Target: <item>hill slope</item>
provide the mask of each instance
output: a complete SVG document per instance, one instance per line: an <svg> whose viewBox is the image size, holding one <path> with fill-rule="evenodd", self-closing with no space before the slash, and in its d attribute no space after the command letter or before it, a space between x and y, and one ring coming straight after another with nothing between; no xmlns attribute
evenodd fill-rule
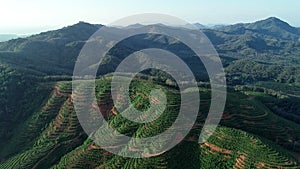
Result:
<svg viewBox="0 0 300 169"><path fill-rule="evenodd" d="M272 167L281 166L287 168L295 168L297 164L288 151L275 145L275 142L271 142L261 138L264 137L272 140L278 137L279 141L277 144L285 143L287 138L295 136L299 136L300 126L295 124L286 124L285 120L277 116L272 115L265 107L261 106L259 102L254 100L248 100L247 97L241 94L229 94L229 107L226 108L222 124L244 130L257 135L261 135L261 137L246 133L239 130L220 127L214 135L207 142L202 145L198 145L198 137L202 127L197 127L193 129L183 142L178 145L173 149L159 156L143 159L129 159L110 154L93 143L83 132L78 121L72 104L70 83L66 82L58 82L54 88L52 93L41 109L34 114L23 123L20 128L15 130L16 135L8 140L4 149L0 153L4 161L0 164L0 168L95 168L136 168L140 166L151 168L192 168L229 167L244 168L257 166L274 168ZM109 89L110 77L105 77L97 80L98 104L100 108L110 116L109 123L120 132L129 134L135 131L145 136L154 134L171 124L176 116L171 110L152 124L148 123L138 125L128 121L124 121L121 115L113 115L112 110L113 105L109 93ZM133 103L140 106L147 104L147 92L155 86L151 80L136 79L133 84ZM207 99L210 99L209 90L202 89L202 103L197 126L201 126L204 117L208 109ZM169 90L168 98L173 100L171 105L176 103L176 93L175 89L162 88ZM274 123L291 128L294 130L286 131L280 127L273 127ZM268 130L259 130L263 127ZM238 96L246 99L235 98ZM250 106L258 106L256 109ZM255 115L249 112L257 112ZM255 122L258 125L250 125ZM268 133L273 133L270 135L265 135ZM175 163L175 161L180 161L180 163ZM28 140L34 140L29 143ZM235 101L239 101L236 105ZM271 114L263 114L267 112ZM134 101L136 99L140 101Z"/></svg>

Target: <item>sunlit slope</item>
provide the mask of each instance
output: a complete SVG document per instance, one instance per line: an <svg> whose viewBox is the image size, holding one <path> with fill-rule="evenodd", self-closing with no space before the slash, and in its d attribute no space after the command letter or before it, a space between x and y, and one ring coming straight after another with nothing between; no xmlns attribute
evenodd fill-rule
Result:
<svg viewBox="0 0 300 169"><path fill-rule="evenodd" d="M276 144L285 146L289 138L298 136L299 126L274 115L258 101L253 98L237 92L228 94L228 100L221 124L231 128L220 127L206 143L198 144L198 137L210 103L210 94L209 89L201 88L201 103L199 115L195 126L180 144L168 151L158 156L141 159L131 159L111 154L95 143L84 133L78 121L73 102L76 92L72 94L71 82L58 82L53 86L53 91L40 110L33 114L23 125L22 132L16 134L7 145L4 152L7 154L16 153L0 163L0 168L125 168L214 168L218 167L229 168L275 168L279 166L286 168L297 168L297 164L288 151ZM114 106L110 92L110 77L104 77L96 80L96 89L97 105L111 126L123 134L134 137L146 137L158 134L167 129L177 117L180 100L180 94L175 87L156 85L152 78L137 79L132 81L130 89L130 97L133 104L137 109L146 110L149 106L149 94L152 89L159 88L166 92L168 99L168 105L166 111L157 119L151 122L143 124L134 123L122 117ZM125 148L131 152L138 151L132 144ZM291 128L294 130L286 130L286 126ZM110 133L102 133L108 137ZM187 88L186 92L193 92ZM148 152L149 156L154 155Z"/></svg>

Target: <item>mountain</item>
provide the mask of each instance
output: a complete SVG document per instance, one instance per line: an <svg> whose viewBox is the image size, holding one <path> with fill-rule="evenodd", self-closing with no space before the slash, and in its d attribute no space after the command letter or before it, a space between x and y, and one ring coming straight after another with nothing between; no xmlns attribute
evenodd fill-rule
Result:
<svg viewBox="0 0 300 169"><path fill-rule="evenodd" d="M111 154L101 147L95 144L84 132L78 120L74 107L74 98L78 96L80 101L86 101L85 97L80 95L80 91L72 92L72 86L71 82L74 65L81 49L90 36L103 26L80 22L74 25L28 37L15 39L0 43L0 168L161 168L299 168L300 144L300 95L299 91L300 81L300 46L298 29L276 18L269 18L258 22L225 26L213 29L204 29L203 33L210 39L221 57L226 73L228 87L227 96L227 101L220 125L207 143L198 144L198 138L209 109L211 94L210 86L204 66L188 47L174 38L155 34L144 34L131 37L119 43L107 54L107 58L98 71L99 77L96 81L96 92L97 104L103 112L110 125L120 132L129 136L144 137L155 135L167 129L177 117L177 111L180 107L180 92L173 79L166 73L156 70L149 70L137 75L130 83L130 98L135 108L146 111L150 104L149 93L154 89L162 89L168 98L167 108L161 117L149 123L141 124L124 119L117 110L111 98L111 74L121 61L131 53L146 48L159 48L173 52L186 62L197 78L201 96L200 109L194 127L181 143L170 150L158 156L141 159L133 159ZM126 28L134 30L148 26L152 28L167 28L178 31L183 29L157 24L155 25L133 25ZM149 150L138 150L133 143L127 149L133 152L141 151L148 155L152 155ZM198 92L187 85L184 92ZM141 57L138 62L149 63L146 57ZM110 139L110 132L104 137L111 142L116 141ZM194 103L190 101L185 107L189 107ZM192 34L195 30L184 29ZM129 78L125 74L123 79ZM89 68L95 66L91 64Z"/></svg>
<svg viewBox="0 0 300 169"><path fill-rule="evenodd" d="M300 40L299 42L300 35L298 29L289 25L289 24L277 18L272 17L270 18L252 23L243 23L221 27L216 29L210 30L203 30L203 31L213 43L221 56L231 57L237 59L251 59L256 61L282 65L289 65L293 64L295 66L299 66Z"/></svg>
<svg viewBox="0 0 300 169"><path fill-rule="evenodd" d="M294 27L293 27L286 22L283 21L275 17L271 17L264 20L253 23L247 25L246 28L254 30L262 30L266 32L270 32L270 35L285 37L285 34L298 35L300 35L300 33L298 29Z"/></svg>
<svg viewBox="0 0 300 169"><path fill-rule="evenodd" d="M137 24L129 25L124 28L129 29L134 28L132 29L136 28L140 28L146 26L138 23Z"/></svg>
<svg viewBox="0 0 300 169"><path fill-rule="evenodd" d="M193 25L200 29L219 29L226 26L228 25L220 24L211 24L205 25L198 23L194 23Z"/></svg>
<svg viewBox="0 0 300 169"><path fill-rule="evenodd" d="M22 38L2 43L0 43L0 60L6 63L13 64L18 67L20 67L41 73L49 76L60 75L72 76L74 66L79 53L87 39L98 30L102 26L80 22L80 23L54 31L45 32L40 34L31 36L27 38ZM177 39L154 34L146 34L142 35L139 35L135 37L131 37L125 40L127 42L122 42L111 50L107 57L109 62L101 66L102 70L99 70L99 74L105 74L113 71L121 60L124 57L132 52L145 48L153 47L157 47L170 50L181 55L181 57L186 59L190 58L193 54L185 52L189 49L181 43L177 43ZM146 27L168 28L177 31L182 28L170 27L160 24L153 25L146 25ZM126 27L126 29L143 29L144 25L140 25L137 27ZM202 64L198 61L190 61L190 64ZM203 70L198 68L197 71L200 72ZM112 28L115 29L125 29L123 28Z"/></svg>
<svg viewBox="0 0 300 169"><path fill-rule="evenodd" d="M298 40L300 36L297 32L297 28L292 27L286 23L276 18L268 18L268 19L248 24L240 24L221 27L217 29L205 29L203 31L212 42L226 64L235 59L246 58L262 61L282 63L296 64L300 61L298 55L300 48L300 43ZM0 43L0 60L4 61L11 64L28 69L50 75L71 75L78 54L86 40L103 25L95 25L82 22L77 23L77 24L53 31L46 32L25 38L21 38ZM141 46L146 47L145 44L149 46L160 46L164 45L168 48L178 49L179 48L184 48L182 44L173 43L172 40L166 41L165 37L155 35L151 36L138 37L144 40L137 43L129 39L130 43L124 44L130 47ZM138 29L143 27L143 25L138 24L129 26L127 29ZM164 25L157 24L152 27L168 27ZM176 29L173 25L170 29ZM187 56L188 54L183 54Z"/></svg>
<svg viewBox="0 0 300 169"><path fill-rule="evenodd" d="M0 43L0 60L13 64L19 67L22 67L50 75L60 74L61 75L66 74L71 75L73 67L78 54L87 39L103 25L94 25L82 22L77 23L77 24L63 28L58 30L45 32L25 38L21 38Z"/></svg>
<svg viewBox="0 0 300 169"><path fill-rule="evenodd" d="M77 24L63 28L58 30L45 32L25 38L21 38L0 43L0 51L18 52L28 50L25 48L30 48L36 44L40 43L47 44L51 45L50 44L59 46L61 45L65 45L72 42L82 41L86 41L95 31L99 29L102 25L93 25L88 23L82 22L77 23Z"/></svg>
<svg viewBox="0 0 300 169"><path fill-rule="evenodd" d="M204 29L208 28L208 27L199 23L194 23L193 25L200 29Z"/></svg>
<svg viewBox="0 0 300 169"><path fill-rule="evenodd" d="M248 32L256 33L261 35L274 37L278 39L290 40L299 41L299 37L300 33L299 29L293 27L287 23L275 17L270 17L270 18L252 23L248 23L244 24L242 23L223 27L216 29L221 31L228 32L236 34L244 34Z"/></svg>

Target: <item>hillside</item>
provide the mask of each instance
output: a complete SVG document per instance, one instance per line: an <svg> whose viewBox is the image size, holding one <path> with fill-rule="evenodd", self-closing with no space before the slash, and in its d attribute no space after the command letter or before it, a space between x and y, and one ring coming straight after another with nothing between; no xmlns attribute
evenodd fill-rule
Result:
<svg viewBox="0 0 300 169"><path fill-rule="evenodd" d="M226 108L224 116L224 125L237 127L254 134L249 134L240 130L221 127L214 134L206 143L199 145L197 137L202 127L197 127L193 129L183 142L182 142L173 149L159 156L143 159L131 159L113 155L95 144L83 132L77 119L71 100L71 87L69 82L59 82L53 87L53 91L48 99L39 110L34 114L19 128L15 130L16 135L7 142L5 147L0 153L4 162L0 164L0 168L87 168L136 168L140 166L151 168L200 168L223 167L248 168L259 167L274 167L295 168L298 164L288 151L276 145L272 142L262 138L266 136L265 131L254 129L265 126L266 132L279 134L267 136L268 137L279 137L280 142L285 143L286 136L299 136L300 126L295 124L288 124L282 125L287 122L279 117L275 116L267 109L256 100L248 100L247 97L241 94L229 94L229 103L240 100L240 104L234 104ZM110 116L109 123L120 132L132 133L132 131L142 132L143 136L151 135L158 132L157 127L163 128L168 126L166 119L170 122L177 115L172 113L171 109L165 113L165 116L153 122L139 125L124 121L120 115L114 115L111 111L112 102L109 98L108 92L110 80L109 76L97 80L98 104ZM153 82L147 80L135 79L133 87L138 90L139 95L132 97L137 100L139 96L146 96L149 88L153 88ZM203 100L196 126L201 126L201 122L207 111L207 103L206 99L209 99L209 91L202 89ZM276 123L293 129L286 133L279 127L271 126ZM172 93L176 93L174 89L167 89L171 92L169 96L176 98ZM256 110L250 110L252 106L257 106ZM181 161L174 167L174 161ZM138 105L139 103L146 104L146 102L134 102ZM259 124L251 127L249 125L254 123ZM250 114L246 112L257 112L257 114ZM234 97L241 97L246 99L237 99ZM236 113L234 112L242 112L242 114ZM234 115L234 119L229 117ZM28 140L34 140L29 143ZM142 94L139 92L147 92ZM180 155L182 152L184 156Z"/></svg>
<svg viewBox="0 0 300 169"><path fill-rule="evenodd" d="M86 135L80 125L74 107L73 100L77 93L72 93L71 83L74 65L81 49L85 43L102 25L95 25L83 22L57 30L50 31L24 38L15 39L0 43L0 168L142 168L299 168L300 156L300 53L300 33L298 29L277 18L272 17L257 22L217 27L213 29L203 28L197 24L212 42L220 56L226 72L228 88L226 105L220 125L208 142L198 145L198 139L210 105L210 97L211 93L207 73L202 63L187 46L173 38L155 34L141 34L124 40L111 49L98 70L95 90L98 104L92 106L99 106L111 126L122 133L133 137L146 137L158 134L167 129L176 120L180 96L178 89L171 76L159 70L149 70L142 72L131 82L130 98L134 106L141 110L146 110L149 106L149 94L152 89L162 89L167 93L168 99L167 109L160 118L150 123L140 124L125 119L115 110L110 91L111 74L122 60L133 52L146 48L158 48L171 51L176 54L190 67L198 82L201 98L199 114L194 127L181 143L172 149L158 156L141 159L132 159L114 155L94 143L91 138ZM141 29L147 25L136 24L125 28L134 30ZM145 57L140 57L138 61L142 63L152 63ZM126 148L132 151L145 151L137 149L132 145ZM168 27L162 24L150 25L154 28ZM186 88L187 92L195 92L190 88ZM174 31L182 28L170 27ZM194 30L185 30L192 34ZM109 133L105 133L109 142ZM94 68L94 63L87 68ZM145 154L150 156L152 151Z"/></svg>

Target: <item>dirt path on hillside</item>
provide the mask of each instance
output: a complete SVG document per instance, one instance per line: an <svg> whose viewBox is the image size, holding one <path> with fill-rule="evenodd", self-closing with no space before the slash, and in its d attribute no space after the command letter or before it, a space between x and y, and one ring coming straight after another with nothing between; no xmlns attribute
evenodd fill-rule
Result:
<svg viewBox="0 0 300 169"><path fill-rule="evenodd" d="M244 163L245 165L246 156L244 155L240 155L236 160L236 162L233 168L236 169L241 169L245 168Z"/></svg>
<svg viewBox="0 0 300 169"><path fill-rule="evenodd" d="M207 142L205 142L204 145L208 147L212 150L218 152L226 154L232 154L232 151L227 149L222 148L215 145L211 144Z"/></svg>

